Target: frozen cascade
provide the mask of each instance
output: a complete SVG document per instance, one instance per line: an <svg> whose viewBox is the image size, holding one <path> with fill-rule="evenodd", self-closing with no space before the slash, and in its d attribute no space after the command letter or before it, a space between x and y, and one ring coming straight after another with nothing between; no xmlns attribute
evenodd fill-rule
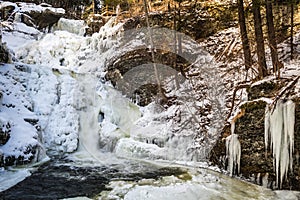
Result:
<svg viewBox="0 0 300 200"><path fill-rule="evenodd" d="M75 20L63 18L60 18L58 22L53 26L52 31L67 31L74 34L82 36L86 35L85 34L85 30L87 27L87 26L84 21L85 20Z"/></svg>
<svg viewBox="0 0 300 200"><path fill-rule="evenodd" d="M79 115L79 142L78 151L74 154L76 159L82 160L85 156L87 160L90 155L93 159L103 163L112 159L108 153L113 151L118 156L123 156L124 149L119 147L122 141L126 141L126 138L130 137L130 131L134 125L134 122L141 117L141 112L139 111L139 107L132 103L118 91L108 84L101 82L101 78L94 74L87 73L85 74L76 74L76 79L78 82L78 87L74 96L79 105L77 106Z"/></svg>
<svg viewBox="0 0 300 200"><path fill-rule="evenodd" d="M234 122L231 122L231 135L226 138L226 149L228 160L228 164L231 176L237 171L238 174L240 171L240 163L241 151L241 147L240 143L238 139L238 135L236 134L234 134L235 124ZM237 165L237 170L236 168Z"/></svg>
<svg viewBox="0 0 300 200"><path fill-rule="evenodd" d="M269 144L273 154L273 164L275 169L276 175L276 181L277 185L281 188L283 180L287 176L288 170L293 171L293 162L294 140L294 135L295 113L295 105L293 101L289 100L287 101L279 100L276 105L273 113L268 106L266 107L265 118L265 147L267 151Z"/></svg>
<svg viewBox="0 0 300 200"><path fill-rule="evenodd" d="M98 32L89 37L84 37L73 34L68 24L77 23L80 27L84 25L74 21L62 19L59 30L66 30L70 31L56 31L46 35L38 41L34 41L28 45L15 51L16 57L23 62L51 67L59 71L67 70L72 76L59 75L57 86L53 85L58 91L62 90L64 99L54 106L50 121L56 122L47 124L45 141L52 143L46 146L62 152L72 152L77 148L78 132L84 135L83 130L93 127L93 134L88 131L91 135L79 140L85 143L90 148L89 142L84 140L90 138L95 146L93 151L101 150L116 153L117 156L174 160L198 161L203 160L207 157L209 149L213 146L217 126L223 122L218 117L220 112L214 112L219 109L217 101L223 102L221 87L216 87L216 82L220 79L211 80L211 73L204 77L208 81L203 81L211 84L211 93L206 95L212 99L196 103L197 101L188 91L192 86L188 81L182 82L180 90L171 90L170 96L174 94L183 105L174 105L167 109L160 109L156 112L156 108L150 105L144 108L135 105L129 100L107 83L101 83L95 88L98 80L95 76L94 84L87 83L79 77L84 74L99 73L99 79L104 77L110 60L115 60L126 52L144 48L147 43L144 38L144 30L137 31L133 30L127 32L123 30L122 23L116 23L115 18L111 18ZM188 38L184 38L186 51L192 50L198 53L199 68L194 71L211 69L211 56L203 51L201 47ZM86 98L92 101L92 92L98 93L100 99L92 103L82 103L82 96L91 96ZM58 121L62 121L70 131L56 130ZM203 116L198 113L200 109L207 109L213 104L212 111L206 112L207 116ZM211 142L202 142L207 139L204 133L207 129ZM208 120L216 127L209 127L203 124ZM173 88L173 82L168 82L168 89ZM62 116L63 119L58 120L57 116ZM95 89L87 89L88 85ZM67 123L71 117L72 123ZM64 108L69 105L69 110ZM51 135L54 131L57 135ZM203 134L200 126L204 129ZM68 90L74 94L67 93ZM159 44L157 48L162 48ZM97 118L101 118L100 123ZM67 83L64 79L68 79Z"/></svg>
<svg viewBox="0 0 300 200"><path fill-rule="evenodd" d="M78 151L86 151L92 156L96 158L99 151L99 130L98 117L100 110L100 99L96 92L96 82L97 84L96 78L88 74L79 77L79 89L82 100L84 104L79 113L79 122L80 126L79 131L79 142Z"/></svg>

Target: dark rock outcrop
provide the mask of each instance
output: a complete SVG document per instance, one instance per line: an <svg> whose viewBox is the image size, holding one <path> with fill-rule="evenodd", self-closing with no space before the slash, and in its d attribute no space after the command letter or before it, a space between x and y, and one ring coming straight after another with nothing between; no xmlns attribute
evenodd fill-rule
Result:
<svg viewBox="0 0 300 200"><path fill-rule="evenodd" d="M65 14L61 13L53 12L53 11L49 9L46 9L42 12L32 11L23 13L31 17L32 20L33 18L33 23L29 18L23 17L24 21L23 22L29 26L32 26L32 23L35 24L38 29L41 30L48 27L52 27L54 24L58 22L58 20Z"/></svg>
<svg viewBox="0 0 300 200"><path fill-rule="evenodd" d="M10 59L10 57L9 53L6 48L4 44L2 43L0 43L0 63L8 63Z"/></svg>
<svg viewBox="0 0 300 200"><path fill-rule="evenodd" d="M158 94L158 90L157 83L154 77L152 78L152 82L148 82L143 85L143 76L145 79L154 74L153 73L152 60L151 53L149 49L139 49L137 50L129 51L115 60L112 60L108 65L108 69L105 77L107 81L108 80L126 95L130 98L135 99L136 95L140 96L139 97L139 101L137 103L142 106L148 105L149 103L153 101L154 96ZM155 57L157 65L164 65L169 67L159 68L161 82L163 87L163 79L169 75L177 71L181 73L180 78L184 78L186 72L187 66L191 64L182 57L171 52L165 51L158 48L155 52ZM136 80L136 85L140 87L135 90L136 91L131 91L129 95L125 93L127 93L128 89L124 83L118 81L122 81L123 76L132 69L137 70L135 74L136 76L141 77L141 80ZM132 79L130 85L135 85ZM149 65L149 67L140 67L144 65ZM169 72L164 72L163 70L167 70ZM176 63L174 60L176 57Z"/></svg>
<svg viewBox="0 0 300 200"><path fill-rule="evenodd" d="M248 90L251 100L240 107L242 114L239 118L235 119L235 129L234 133L238 135L241 146L240 173L242 177L255 183L261 185L263 184L270 188L277 189L279 188L276 183L276 175L273 164L273 156L269 146L266 150L264 135L266 101L260 100L254 100L255 98L266 97L273 97L281 89L284 84L281 82L268 81L270 82L263 82L258 85L256 84ZM283 181L281 189L285 189L300 190L300 167L299 163L300 143L300 99L296 96L293 100L295 103L295 121L293 167L293 171L288 173L286 178ZM228 159L226 156L226 137L230 135L230 125L227 125L224 129L217 143L212 151L210 159L214 164L226 170Z"/></svg>
<svg viewBox="0 0 300 200"><path fill-rule="evenodd" d="M5 143L9 140L11 131L11 126L9 122L5 122L0 120L0 145L2 145L7 144Z"/></svg>

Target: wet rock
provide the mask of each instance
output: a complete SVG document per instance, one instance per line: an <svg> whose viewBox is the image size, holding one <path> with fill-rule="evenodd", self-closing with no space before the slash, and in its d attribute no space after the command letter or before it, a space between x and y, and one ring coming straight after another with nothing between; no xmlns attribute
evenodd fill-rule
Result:
<svg viewBox="0 0 300 200"><path fill-rule="evenodd" d="M25 118L24 117L24 121L25 121L29 123L34 126L36 126L38 123L39 119Z"/></svg>
<svg viewBox="0 0 300 200"><path fill-rule="evenodd" d="M3 43L2 44L0 39L0 63L8 63L10 59L9 53L7 49Z"/></svg>
<svg viewBox="0 0 300 200"><path fill-rule="evenodd" d="M11 126L10 123L2 119L0 119L0 145L2 145L6 144L10 137L11 130Z"/></svg>
<svg viewBox="0 0 300 200"><path fill-rule="evenodd" d="M2 105L3 97L3 93L0 89L0 108Z"/></svg>
<svg viewBox="0 0 300 200"><path fill-rule="evenodd" d="M89 15L86 21L88 26L88 28L86 30L86 34L88 35L92 35L94 33L99 32L100 28L107 22L109 18L107 18L104 16L97 14L92 14L90 15Z"/></svg>

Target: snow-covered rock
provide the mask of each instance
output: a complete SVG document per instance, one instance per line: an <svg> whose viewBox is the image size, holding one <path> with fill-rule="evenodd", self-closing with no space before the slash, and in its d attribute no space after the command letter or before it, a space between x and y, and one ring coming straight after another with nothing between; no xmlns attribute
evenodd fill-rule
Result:
<svg viewBox="0 0 300 200"><path fill-rule="evenodd" d="M49 27L56 23L65 13L65 10L61 8L53 8L51 5L47 4L43 4L37 5L33 3L25 3L23 2L13 3L6 1L0 1L0 10L4 13L3 15L3 19L1 20L8 21L16 21L24 23L29 26L32 26L41 30Z"/></svg>

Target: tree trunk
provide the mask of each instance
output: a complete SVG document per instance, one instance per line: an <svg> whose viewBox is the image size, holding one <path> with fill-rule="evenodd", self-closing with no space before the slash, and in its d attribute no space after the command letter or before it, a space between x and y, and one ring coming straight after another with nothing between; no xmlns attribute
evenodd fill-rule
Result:
<svg viewBox="0 0 300 200"><path fill-rule="evenodd" d="M244 8L243 3L244 3L243 0L238 0L238 8L239 20L240 32L242 40L243 51L244 55L245 65L246 70L247 70L251 67L252 63L251 54L250 48L249 41L247 33L245 18Z"/></svg>
<svg viewBox="0 0 300 200"><path fill-rule="evenodd" d="M2 21L0 19L0 46L2 46Z"/></svg>
<svg viewBox="0 0 300 200"><path fill-rule="evenodd" d="M258 63L259 77L262 78L268 75L265 56L264 40L263 36L262 25L260 9L260 0L253 0L253 10L255 31L256 43L256 47L257 51L256 51L258 59Z"/></svg>
<svg viewBox="0 0 300 200"><path fill-rule="evenodd" d="M269 46L271 51L271 55L273 68L273 72L275 73L280 70L279 68L279 64L277 48L277 44L274 25L273 18L272 0L266 0L266 16L267 22L268 34Z"/></svg>
<svg viewBox="0 0 300 200"><path fill-rule="evenodd" d="M291 23L290 36L290 40L291 56L291 61L294 57L293 58L294 51L293 37L294 21L294 5L292 1L291 4Z"/></svg>
<svg viewBox="0 0 300 200"><path fill-rule="evenodd" d="M177 31L180 32L181 30L182 25L181 20L181 11L180 13L181 7L181 2L179 2L178 15L178 22L177 26L178 24ZM182 52L182 43L181 38L182 40L180 33L178 36L178 54L181 54Z"/></svg>
<svg viewBox="0 0 300 200"><path fill-rule="evenodd" d="M151 54L153 67L157 84L158 90L158 94L160 99L157 99L162 103L163 103L167 102L167 98L163 91L161 83L158 72L157 63L156 63L154 51L155 51L154 46L152 31L152 29L150 26L149 19L148 4L147 0L143 0L144 4L144 8L145 12L146 20L147 27L150 41Z"/></svg>

